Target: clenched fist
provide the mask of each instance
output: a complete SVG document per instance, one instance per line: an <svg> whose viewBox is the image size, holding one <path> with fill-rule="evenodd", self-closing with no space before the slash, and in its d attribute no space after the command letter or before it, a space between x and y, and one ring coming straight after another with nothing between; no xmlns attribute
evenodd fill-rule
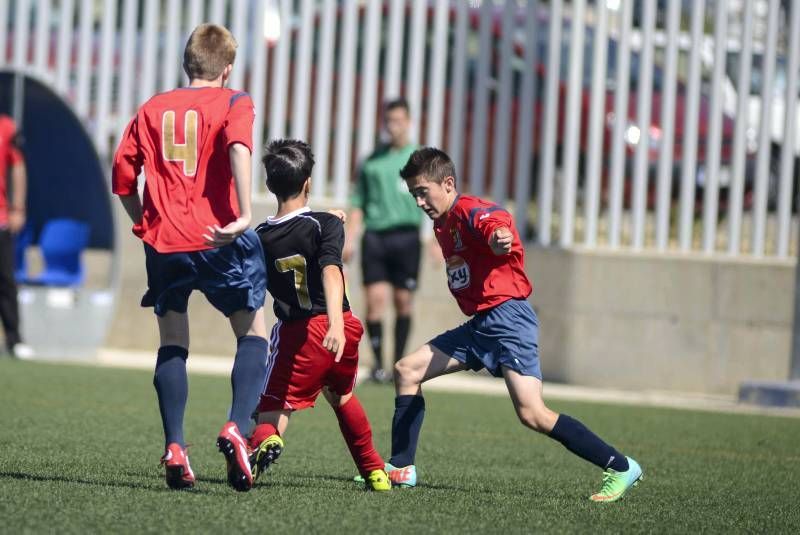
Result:
<svg viewBox="0 0 800 535"><path fill-rule="evenodd" d="M513 235L510 229L506 227L500 227L494 231L488 243L494 254L498 256L506 254L511 250Z"/></svg>

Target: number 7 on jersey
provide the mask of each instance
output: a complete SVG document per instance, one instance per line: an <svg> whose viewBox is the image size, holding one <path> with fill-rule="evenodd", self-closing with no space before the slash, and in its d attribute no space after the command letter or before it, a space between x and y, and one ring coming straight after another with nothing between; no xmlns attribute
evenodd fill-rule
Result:
<svg viewBox="0 0 800 535"><path fill-rule="evenodd" d="M294 277L295 287L299 304L302 309L310 310L312 306L308 288L307 279L306 259L302 255L297 254L290 256L275 260L275 265L278 271L282 273L290 271L294 271Z"/></svg>

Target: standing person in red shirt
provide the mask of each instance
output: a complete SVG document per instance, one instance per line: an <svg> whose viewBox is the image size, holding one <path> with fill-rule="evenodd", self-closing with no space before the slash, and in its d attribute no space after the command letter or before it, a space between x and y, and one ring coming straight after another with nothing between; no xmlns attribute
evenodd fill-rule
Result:
<svg viewBox="0 0 800 535"><path fill-rule="evenodd" d="M471 318L465 323L436 337L398 362L395 367L396 405L392 428L392 456L387 470L394 485L415 486L417 477L414 459L425 407L421 384L429 379L460 370L485 368L494 376L504 378L519 419L524 426L557 440L573 453L605 470L602 489L591 497L592 501L604 502L615 501L641 479L642 471L636 461L619 453L578 421L566 415L553 412L544 404L538 350L538 320L527 299L533 289L524 271L524 250L510 214L499 206L479 198L457 194L455 167L447 154L435 148L423 148L414 152L400 173L417 204L434 222L434 231L446 261L448 286L463 312Z"/></svg>
<svg viewBox="0 0 800 535"><path fill-rule="evenodd" d="M16 144L17 132L15 123L12 118L6 115L0 115L0 316L5 334L6 349L12 357L25 358L32 356L31 348L22 343L19 326L19 313L17 297L17 288L14 272L14 236L24 227L26 218L26 195L27 177L24 159ZM6 174L9 167L11 171L11 196L9 200L9 186Z"/></svg>
<svg viewBox="0 0 800 535"><path fill-rule="evenodd" d="M165 436L165 453L162 458L168 486L174 489L193 487L195 479L184 448L183 419L188 393L186 366L189 344L187 305L191 291L201 290L212 305L228 317L238 345L231 375L233 398L229 421L223 426L216 443L226 460L230 486L239 491L247 491L253 486L246 442L243 438L262 391L266 375L267 340L263 308L266 288L266 272L259 238L251 228L251 158L254 106L248 94L225 88L238 45L226 27L203 23L192 32L185 49L183 67L190 80L189 86L158 94L145 103L128 125L113 161L113 188L133 223L133 233L144 241L148 286L141 305L155 308L161 340L154 377ZM137 177L143 168L145 175L143 201L137 193Z"/></svg>

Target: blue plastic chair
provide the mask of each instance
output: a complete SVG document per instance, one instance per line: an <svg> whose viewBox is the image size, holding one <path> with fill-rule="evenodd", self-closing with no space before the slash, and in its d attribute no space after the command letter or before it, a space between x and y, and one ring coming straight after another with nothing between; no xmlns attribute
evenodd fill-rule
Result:
<svg viewBox="0 0 800 535"><path fill-rule="evenodd" d="M49 286L78 286L83 282L84 272L81 260L81 254L88 244L90 229L88 224L70 219L55 219L47 222L44 226L41 233L39 243L45 267L40 275L30 280L31 283Z"/></svg>
<svg viewBox="0 0 800 535"><path fill-rule="evenodd" d="M31 245L33 238L33 228L29 225L25 225L21 231L14 237L14 273L16 281L20 283L24 282L27 278L26 248Z"/></svg>

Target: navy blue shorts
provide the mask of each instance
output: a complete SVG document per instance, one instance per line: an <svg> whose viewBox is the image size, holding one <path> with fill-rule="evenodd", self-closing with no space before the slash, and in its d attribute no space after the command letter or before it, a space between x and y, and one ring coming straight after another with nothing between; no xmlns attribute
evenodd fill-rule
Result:
<svg viewBox="0 0 800 535"><path fill-rule="evenodd" d="M542 379L538 351L538 320L534 311L526 299L511 299L487 311L478 313L465 323L432 339L429 344L455 359L467 365L468 369L477 371L485 367L494 377L501 377L503 365L523 375Z"/></svg>
<svg viewBox="0 0 800 535"><path fill-rule="evenodd" d="M154 307L157 316L164 316L168 310L185 314L191 292L196 289L201 291L212 305L228 317L238 310L254 311L263 306L265 301L267 278L263 249L256 233L250 228L229 245L218 248L193 252L159 253L151 246L145 243L146 264L148 288L141 301L142 307Z"/></svg>

